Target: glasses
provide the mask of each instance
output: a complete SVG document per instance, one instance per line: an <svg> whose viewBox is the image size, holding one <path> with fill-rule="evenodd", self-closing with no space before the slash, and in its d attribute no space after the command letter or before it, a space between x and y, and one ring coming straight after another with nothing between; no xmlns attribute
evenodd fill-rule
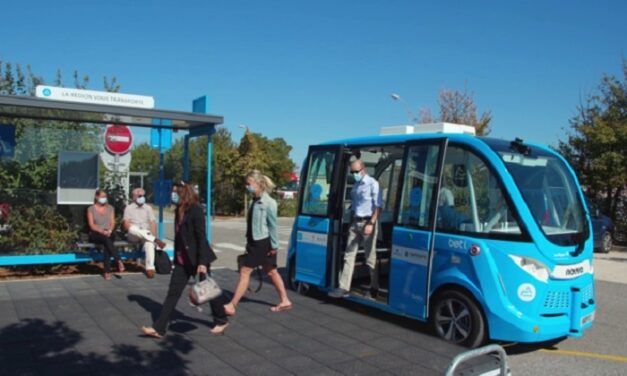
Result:
<svg viewBox="0 0 627 376"><path fill-rule="evenodd" d="M140 194L142 195L137 195L138 198L143 197L145 197L145 194Z"/></svg>
<svg viewBox="0 0 627 376"><path fill-rule="evenodd" d="M351 170L351 173L354 174L358 173L362 171L362 169L358 169L360 170Z"/></svg>

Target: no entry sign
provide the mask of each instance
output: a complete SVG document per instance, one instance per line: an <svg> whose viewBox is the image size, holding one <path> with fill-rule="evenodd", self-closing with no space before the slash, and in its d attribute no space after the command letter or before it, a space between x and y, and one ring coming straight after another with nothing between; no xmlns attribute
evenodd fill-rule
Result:
<svg viewBox="0 0 627 376"><path fill-rule="evenodd" d="M106 129L105 134L105 147L110 153L115 154L123 154L127 153L130 149L132 145L133 141L133 137L129 127L122 125L109 124Z"/></svg>

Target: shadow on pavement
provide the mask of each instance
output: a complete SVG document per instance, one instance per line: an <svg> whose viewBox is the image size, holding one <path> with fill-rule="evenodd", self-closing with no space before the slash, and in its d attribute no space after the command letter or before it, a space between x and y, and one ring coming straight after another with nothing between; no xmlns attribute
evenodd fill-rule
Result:
<svg viewBox="0 0 627 376"><path fill-rule="evenodd" d="M161 310L162 304L142 295L128 295L127 299L131 302L136 302L145 310L151 314L152 322L156 321ZM213 323L207 320L203 320L188 316L176 309L175 309L171 317L170 321L184 321L188 323L188 325L193 327L184 331L188 331L197 328L189 323L191 322L212 327ZM169 326L169 330L178 331L173 329L176 327L183 327L177 323Z"/></svg>
<svg viewBox="0 0 627 376"><path fill-rule="evenodd" d="M96 374L117 374L158 373L167 370L180 373L186 367L186 362L179 354L189 353L193 348L193 343L181 336L171 336L158 343L158 349L155 349L154 340L146 339L147 348L143 349L135 345L110 345L106 343L97 343L97 338L86 338L82 333L67 326L65 322L58 321L50 323L40 319L24 319L0 330L0 357L4 374L43 374L47 375ZM108 348L107 355L98 354L96 351L103 348ZM84 342L89 343L88 346L81 346ZM76 347L85 349L80 352ZM88 347L93 345L93 351Z"/></svg>

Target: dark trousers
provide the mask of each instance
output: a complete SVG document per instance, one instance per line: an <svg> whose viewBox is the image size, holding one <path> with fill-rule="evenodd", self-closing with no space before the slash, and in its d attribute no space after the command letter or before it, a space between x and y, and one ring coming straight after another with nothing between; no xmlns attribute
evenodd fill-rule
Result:
<svg viewBox="0 0 627 376"><path fill-rule="evenodd" d="M179 300L189 281L190 277L194 277L196 272L195 268L178 265L176 265L172 273L170 282L168 292L158 319L154 322L153 327L159 334L164 335L171 316ZM214 324L219 325L227 324L228 320L223 306L227 303L226 298L223 294L209 302L214 320Z"/></svg>
<svg viewBox="0 0 627 376"><path fill-rule="evenodd" d="M104 272L109 274L110 270L110 258L113 257L116 262L120 260L117 250L114 245L114 237L113 233L108 237L102 234L91 231L89 237L90 241L96 244L103 245L104 263Z"/></svg>

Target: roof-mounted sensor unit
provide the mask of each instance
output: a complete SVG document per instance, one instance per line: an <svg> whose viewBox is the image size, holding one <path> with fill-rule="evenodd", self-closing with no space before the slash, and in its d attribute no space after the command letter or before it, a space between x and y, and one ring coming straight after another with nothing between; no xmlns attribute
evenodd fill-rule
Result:
<svg viewBox="0 0 627 376"><path fill-rule="evenodd" d="M472 135L476 134L474 127L466 125L442 122L430 123L411 125L383 127L380 130L380 135L389 135L412 134L435 133L465 134Z"/></svg>

